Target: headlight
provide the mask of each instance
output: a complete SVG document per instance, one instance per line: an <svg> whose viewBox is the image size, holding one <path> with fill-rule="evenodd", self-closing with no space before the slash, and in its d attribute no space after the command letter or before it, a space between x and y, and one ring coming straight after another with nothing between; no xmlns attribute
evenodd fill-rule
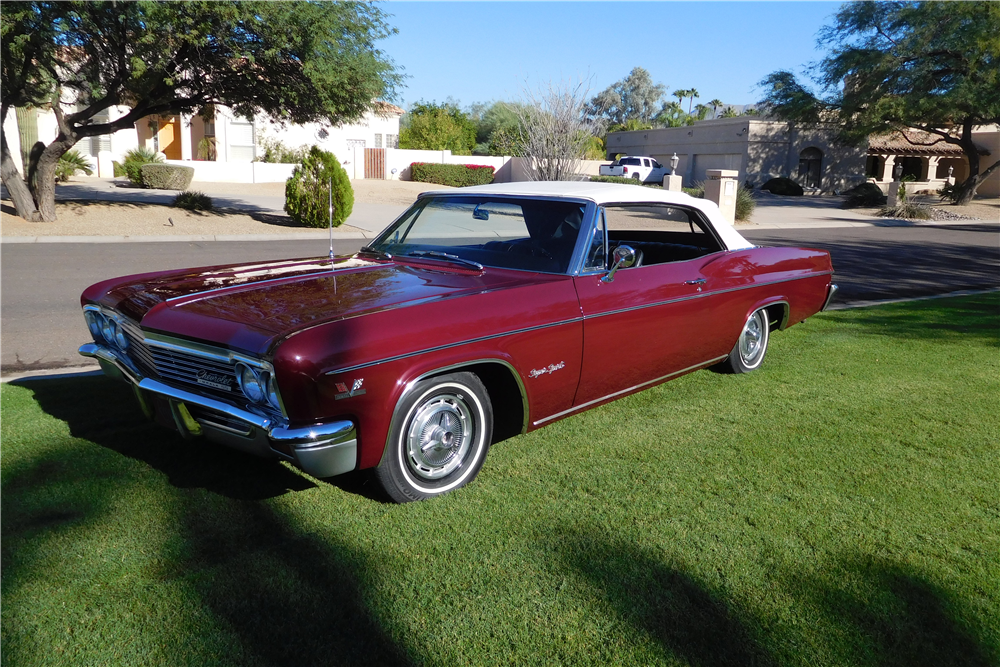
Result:
<svg viewBox="0 0 1000 667"><path fill-rule="evenodd" d="M101 330L104 340L109 344L115 344L117 329L117 324L111 319L102 315L101 318Z"/></svg>
<svg viewBox="0 0 1000 667"><path fill-rule="evenodd" d="M115 322L115 341L120 349L124 352L128 346L128 340L124 333L124 329L119 322Z"/></svg>
<svg viewBox="0 0 1000 667"><path fill-rule="evenodd" d="M246 397L254 403L259 403L263 401L265 397L265 388L256 372L246 364L240 363L235 368L240 387Z"/></svg>
<svg viewBox="0 0 1000 667"><path fill-rule="evenodd" d="M99 313L93 310L84 310L84 316L89 330L96 343L102 341L102 328L101 317Z"/></svg>
<svg viewBox="0 0 1000 667"><path fill-rule="evenodd" d="M276 409L280 410L281 408L280 401L278 395L277 384L274 375L268 373L267 383L266 385L268 402Z"/></svg>

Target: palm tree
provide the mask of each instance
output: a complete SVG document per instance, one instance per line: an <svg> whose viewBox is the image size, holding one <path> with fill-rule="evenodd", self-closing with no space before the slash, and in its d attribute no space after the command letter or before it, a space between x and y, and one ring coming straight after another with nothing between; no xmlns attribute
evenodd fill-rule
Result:
<svg viewBox="0 0 1000 667"><path fill-rule="evenodd" d="M707 116L711 108L707 105L699 104L694 107L696 117L699 120L704 120Z"/></svg>
<svg viewBox="0 0 1000 667"><path fill-rule="evenodd" d="M713 118L718 117L718 108L722 106L723 102L717 98L710 101L709 104L713 110Z"/></svg>
<svg viewBox="0 0 1000 667"><path fill-rule="evenodd" d="M671 94L678 99L678 103L681 103L687 96L689 92L685 89L678 89Z"/></svg>
<svg viewBox="0 0 1000 667"><path fill-rule="evenodd" d="M694 99L700 97L699 92L693 88L686 91L688 97L690 97L689 105L689 109L688 113L690 114Z"/></svg>

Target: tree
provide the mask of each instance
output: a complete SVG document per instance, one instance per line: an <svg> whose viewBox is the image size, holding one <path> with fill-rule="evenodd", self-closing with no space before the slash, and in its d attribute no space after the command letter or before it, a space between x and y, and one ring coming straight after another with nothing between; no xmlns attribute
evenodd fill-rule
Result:
<svg viewBox="0 0 1000 667"><path fill-rule="evenodd" d="M657 123L665 127L679 127L689 124L689 115L683 109L679 102L675 101L671 101L668 103L664 104L660 112L655 119Z"/></svg>
<svg viewBox="0 0 1000 667"><path fill-rule="evenodd" d="M592 98L585 106L586 116L593 120L602 119L611 124L621 125L632 119L648 124L656 115L666 88L664 84L654 84L648 71L640 67L635 67L625 79L616 82Z"/></svg>
<svg viewBox="0 0 1000 667"><path fill-rule="evenodd" d="M518 102L497 101L489 104L476 103L470 106L467 115L471 121L475 123L477 128L476 141L476 152L494 155L511 155L520 156L520 116L518 110Z"/></svg>
<svg viewBox="0 0 1000 667"><path fill-rule="evenodd" d="M41 150L32 152L24 181L10 155L6 135L1 134L0 173L20 216L30 220L55 220L54 175L59 158L81 139L133 127L140 118L161 114L197 113L214 104L227 106L243 117L264 113L281 122L325 121L336 124L360 118L379 97L391 97L401 80L392 62L373 44L394 33L381 10L366 3L174 2L37 2L5 4L0 19L3 100L0 104L0 123L14 107L52 108L59 126L56 138ZM128 108L127 114L113 121L94 121L103 111L120 106Z"/></svg>
<svg viewBox="0 0 1000 667"><path fill-rule="evenodd" d="M476 125L458 107L456 103L448 102L442 104L422 102L413 104L407 113L406 126L400 131L399 148L430 150L448 150L457 155L470 155L476 144Z"/></svg>
<svg viewBox="0 0 1000 667"><path fill-rule="evenodd" d="M723 106L723 102L717 98L710 101L708 105L712 107L713 113L713 118L718 117L718 111L719 107Z"/></svg>
<svg viewBox="0 0 1000 667"><path fill-rule="evenodd" d="M693 100L700 97L700 92L693 88L686 91L689 98L690 96L688 113L691 113L692 108Z"/></svg>
<svg viewBox="0 0 1000 667"><path fill-rule="evenodd" d="M980 183L1000 166L1000 160L981 170L979 151L971 136L975 126L1000 123L1000 4L989 2L950 3L930 2L868 2L843 4L831 24L821 31L818 44L828 47L830 55L811 67L812 79L821 87L820 95L813 92L785 70L772 73L761 82L766 91L764 103L770 114L787 120L804 122L837 121L840 139L846 143L861 144L870 136L912 129L922 130L961 148L969 163L969 177L956 187L956 204L970 203Z"/></svg>
<svg viewBox="0 0 1000 667"><path fill-rule="evenodd" d="M564 83L558 85L550 83L546 90L539 92L525 91L526 104L518 108L523 136L523 156L529 159L528 178L537 181L578 180L580 171L580 164L592 142L596 122L586 117L584 111L587 93L583 83L574 86Z"/></svg>

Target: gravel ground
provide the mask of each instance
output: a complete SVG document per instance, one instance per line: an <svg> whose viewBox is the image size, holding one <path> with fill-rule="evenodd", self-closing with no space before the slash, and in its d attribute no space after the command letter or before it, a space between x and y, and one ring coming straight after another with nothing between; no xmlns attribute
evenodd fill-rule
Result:
<svg viewBox="0 0 1000 667"><path fill-rule="evenodd" d="M279 234L314 233L316 229L297 226L286 214L250 213L224 209L208 212L193 212L162 205L112 202L78 201L56 203L57 221L50 223L30 223L17 216L11 203L5 200L0 206L0 225L4 237L73 236L237 235L254 234ZM410 205L422 191L447 188L432 184L398 181L357 180L352 182L356 203ZM189 189L223 195L245 195L284 196L284 183L243 184L239 183L205 183L193 182ZM361 233L359 229L346 224L336 228L338 233Z"/></svg>

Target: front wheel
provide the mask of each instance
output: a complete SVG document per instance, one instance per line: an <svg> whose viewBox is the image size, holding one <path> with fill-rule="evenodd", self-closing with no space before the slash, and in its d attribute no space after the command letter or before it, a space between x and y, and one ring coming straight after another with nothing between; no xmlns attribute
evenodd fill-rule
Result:
<svg viewBox="0 0 1000 667"><path fill-rule="evenodd" d="M478 377L471 373L454 373L419 381L399 403L391 428L389 441L381 463L375 470L375 477L390 498L399 503L424 499L443 494L466 484L475 477L483 463L492 438L493 416L488 392Z"/></svg>
<svg viewBox="0 0 1000 667"><path fill-rule="evenodd" d="M765 356L769 338L769 323L766 309L761 308L750 315L744 326L734 347L726 360L720 364L723 370L733 373L744 373L752 371L760 367Z"/></svg>

